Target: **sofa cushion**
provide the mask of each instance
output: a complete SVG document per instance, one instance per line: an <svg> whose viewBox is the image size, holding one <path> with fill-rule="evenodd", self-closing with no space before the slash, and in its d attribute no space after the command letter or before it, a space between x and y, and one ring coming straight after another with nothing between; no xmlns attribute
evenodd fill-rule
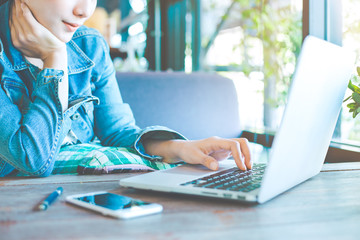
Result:
<svg viewBox="0 0 360 240"><path fill-rule="evenodd" d="M161 125L166 126L180 132L186 137L190 139L199 139L212 136L227 137L227 138L240 136L241 132L237 93L233 81L214 73L194 73L188 74L181 72L156 72L134 73L125 73L117 72L117 78L122 96L124 102L128 103L132 109L137 123L141 128L152 125Z"/></svg>

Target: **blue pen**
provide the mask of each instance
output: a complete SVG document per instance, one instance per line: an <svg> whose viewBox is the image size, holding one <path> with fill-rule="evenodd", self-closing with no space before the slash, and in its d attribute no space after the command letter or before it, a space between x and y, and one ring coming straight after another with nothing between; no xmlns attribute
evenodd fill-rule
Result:
<svg viewBox="0 0 360 240"><path fill-rule="evenodd" d="M46 210L49 206L50 205L62 194L63 190L63 188L61 187L59 187L53 192L42 202L41 203L38 207L39 210Z"/></svg>

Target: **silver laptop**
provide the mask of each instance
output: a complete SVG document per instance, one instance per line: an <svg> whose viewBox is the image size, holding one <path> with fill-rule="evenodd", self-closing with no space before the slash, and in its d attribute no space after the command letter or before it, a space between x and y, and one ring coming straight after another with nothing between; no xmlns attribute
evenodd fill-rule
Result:
<svg viewBox="0 0 360 240"><path fill-rule="evenodd" d="M214 172L209 170L202 166L185 164L171 169L143 174L120 180L120 186L140 189L196 195L245 201L263 203L314 176L320 172L333 134L349 79L354 69L355 55L340 47L308 35L304 42L293 79L288 101L281 124L273 143L267 164L254 164L254 170L248 171L242 171L237 168L233 160L221 161L219 170ZM254 159L255 163L260 161Z"/></svg>

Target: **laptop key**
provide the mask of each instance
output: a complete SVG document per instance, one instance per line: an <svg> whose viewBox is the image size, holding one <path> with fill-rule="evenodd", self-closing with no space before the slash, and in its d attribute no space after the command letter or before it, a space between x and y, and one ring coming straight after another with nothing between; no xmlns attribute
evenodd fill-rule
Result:
<svg viewBox="0 0 360 240"><path fill-rule="evenodd" d="M181 184L183 186L192 185L190 186L197 187L213 189L219 189L235 191L242 191L247 192L255 189L259 187L262 179L262 175L265 168L265 164L259 165L257 164L253 166L253 169L245 171L241 170L236 167L232 168L222 171L191 181Z"/></svg>

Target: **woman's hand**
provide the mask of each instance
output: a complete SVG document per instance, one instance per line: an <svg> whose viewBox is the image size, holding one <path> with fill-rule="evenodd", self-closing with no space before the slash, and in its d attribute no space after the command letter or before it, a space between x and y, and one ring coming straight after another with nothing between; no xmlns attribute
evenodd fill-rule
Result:
<svg viewBox="0 0 360 240"><path fill-rule="evenodd" d="M179 140L159 141L149 140L144 143L147 152L153 155L158 155L164 157L164 161L171 163L180 160L192 164L201 164L212 170L218 170L218 161L224 160L232 156L240 169L244 170L252 168L252 161L247 139L243 138L231 139L227 139L216 137L212 137L207 139L192 141Z"/></svg>
<svg viewBox="0 0 360 240"><path fill-rule="evenodd" d="M64 71L64 75L58 86L59 98L63 112L68 108L68 90L69 86L68 82L67 55L66 44L60 40L41 24L36 20L26 3L28 0L14 0L14 6L12 10L10 21L10 27L12 42L15 47L31 62L30 58L33 59L40 59L42 62L42 66L37 66L41 68L50 68Z"/></svg>
<svg viewBox="0 0 360 240"><path fill-rule="evenodd" d="M10 22L10 26L12 41L15 47L20 51L27 57L41 59L44 63L55 55L59 55L59 53L66 53L66 47L65 43L61 41L55 36L47 29L36 20L26 3L27 0L15 0L11 15Z"/></svg>

